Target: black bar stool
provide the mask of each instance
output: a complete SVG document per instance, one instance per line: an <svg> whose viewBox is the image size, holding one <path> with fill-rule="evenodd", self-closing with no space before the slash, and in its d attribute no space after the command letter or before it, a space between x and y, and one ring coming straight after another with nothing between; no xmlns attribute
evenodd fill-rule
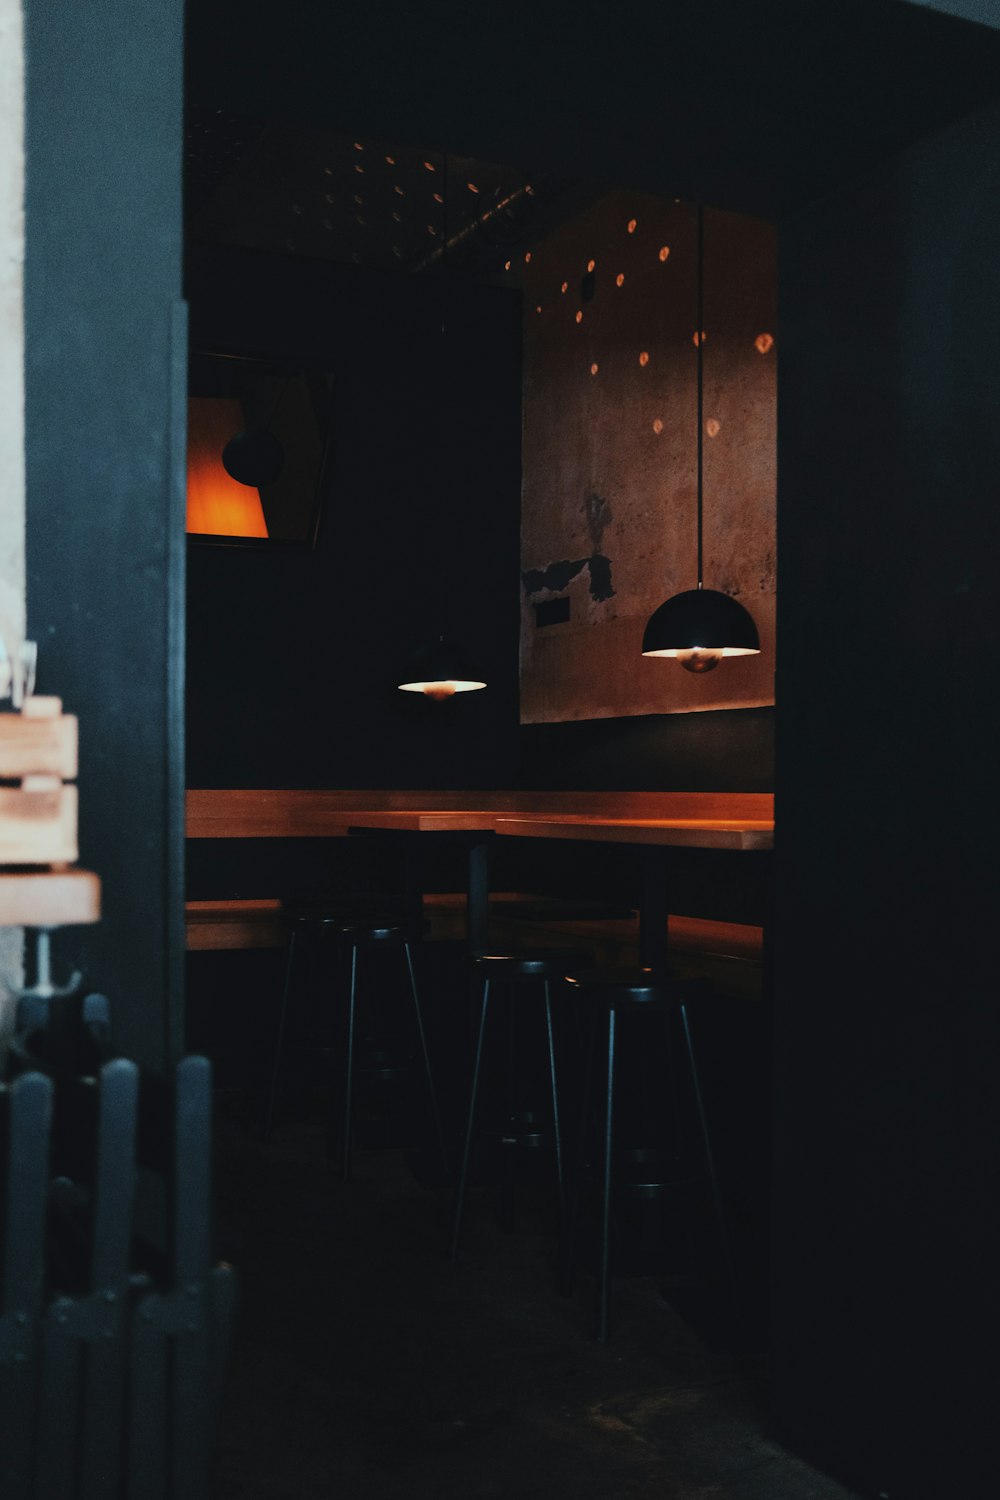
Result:
<svg viewBox="0 0 1000 1500"><path fill-rule="evenodd" d="M552 1008L552 981L561 981L568 969L589 963L592 955L582 950L543 950L471 955L470 962L474 978L479 984L479 1011L467 1122L453 1206L450 1257L453 1262L457 1260L465 1198L475 1130L490 999L494 985L500 985L507 1004L507 1038L506 1083L508 1123L511 1127L514 1122L514 1081L516 1062L515 1006L519 997L543 1002L552 1117L553 1149L557 1191L560 1246L565 1232L565 1201L562 1141ZM512 1134L504 1139L513 1145L515 1138Z"/></svg>
<svg viewBox="0 0 1000 1500"><path fill-rule="evenodd" d="M599 1245L596 1338L606 1343L609 1331L614 1127L620 1017L658 1013L664 1018L666 1098L678 1147L682 1120L682 1103L673 1061L675 1036L671 1032L678 1032L688 1077L689 1104L702 1158L702 1173L710 1194L721 1272L738 1324L739 1307L725 1218L717 1180L691 1032L689 1006L711 992L707 979L670 977L646 968L583 971L567 975L567 983L591 1011L577 1154L574 1166L570 1221L565 1239L564 1292L571 1293L574 1277L579 1210L587 1148L588 1125L595 1103L595 1068L598 1032L603 1028L604 1062L604 1095L599 1148ZM683 1178L672 1185L681 1187Z"/></svg>
<svg viewBox="0 0 1000 1500"><path fill-rule="evenodd" d="M430 1061L423 1015L414 967L411 937L408 927L390 917L363 916L345 917L342 910L307 909L289 912L290 934L283 994L264 1137L270 1138L283 1065L288 1017L298 971L298 948L309 938L350 958L344 1046L343 1088L339 1120L334 1102L331 1106L330 1125L331 1155L334 1141L339 1139L341 1179L346 1182L350 1176L352 1111L359 990L359 953L394 949L402 954L408 991L411 998L430 1110L444 1174L448 1176L448 1156Z"/></svg>

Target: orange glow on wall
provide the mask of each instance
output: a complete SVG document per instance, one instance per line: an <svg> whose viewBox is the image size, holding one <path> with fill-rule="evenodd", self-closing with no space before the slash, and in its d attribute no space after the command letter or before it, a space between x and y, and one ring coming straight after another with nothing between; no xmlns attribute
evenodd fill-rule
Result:
<svg viewBox="0 0 1000 1500"><path fill-rule="evenodd" d="M237 483L224 469L221 455L229 440L245 428L242 403L234 399L191 397L188 404L187 511L186 532L200 535L267 538L268 533L258 489Z"/></svg>

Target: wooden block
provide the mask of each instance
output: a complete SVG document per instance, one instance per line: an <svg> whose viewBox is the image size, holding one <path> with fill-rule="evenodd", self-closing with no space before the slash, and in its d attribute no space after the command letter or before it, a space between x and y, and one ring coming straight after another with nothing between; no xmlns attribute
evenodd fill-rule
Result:
<svg viewBox="0 0 1000 1500"><path fill-rule="evenodd" d="M0 788L0 865L34 865L73 864L77 859L77 790L75 786L62 784L56 777L29 777L20 788Z"/></svg>
<svg viewBox="0 0 1000 1500"><path fill-rule="evenodd" d="M41 927L94 923L100 920L101 885L98 876L86 870L73 870L0 872L0 926L18 926Z"/></svg>
<svg viewBox="0 0 1000 1500"><path fill-rule="evenodd" d="M21 710L22 716L29 719L38 720L45 720L56 719L61 715L62 707L62 701L59 697L41 695L29 697L25 701Z"/></svg>
<svg viewBox="0 0 1000 1500"><path fill-rule="evenodd" d="M0 779L18 779L36 773L50 774L65 780L74 780L77 775L78 722L75 716L32 717L26 711L22 714L0 713Z"/></svg>

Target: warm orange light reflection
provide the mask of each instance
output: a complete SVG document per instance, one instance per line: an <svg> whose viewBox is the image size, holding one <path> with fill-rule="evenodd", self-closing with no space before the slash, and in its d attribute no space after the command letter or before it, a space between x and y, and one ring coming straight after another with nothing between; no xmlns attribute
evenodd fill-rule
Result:
<svg viewBox="0 0 1000 1500"><path fill-rule="evenodd" d="M669 246L664 245L659 249L658 256L660 263L665 262L669 258L670 252Z"/></svg>
<svg viewBox="0 0 1000 1500"><path fill-rule="evenodd" d="M590 367L590 373L593 377L599 372L599 366L597 362L593 362Z"/></svg>
<svg viewBox="0 0 1000 1500"><path fill-rule="evenodd" d="M660 435L664 429L664 424L662 420L658 418L653 421L652 427L655 434Z"/></svg>
<svg viewBox="0 0 1000 1500"><path fill-rule="evenodd" d="M587 265L587 272L590 273L594 271L596 266L596 261L593 259L589 259Z"/></svg>
<svg viewBox="0 0 1000 1500"><path fill-rule="evenodd" d="M644 367L648 365L650 356L646 350L639 353L639 362L640 366Z"/></svg>
<svg viewBox="0 0 1000 1500"><path fill-rule="evenodd" d="M773 346L774 340L772 336L768 333L762 333L755 339L755 346L759 353L764 354L768 353Z"/></svg>
<svg viewBox="0 0 1000 1500"><path fill-rule="evenodd" d="M705 428L707 435L711 438L716 437L721 429L721 424L716 418L709 418L705 424Z"/></svg>
<svg viewBox="0 0 1000 1500"><path fill-rule="evenodd" d="M583 314L582 310L578 310L575 315L575 320L577 324L582 323L583 319Z"/></svg>
<svg viewBox="0 0 1000 1500"><path fill-rule="evenodd" d="M695 346L696 347L707 342L707 334L703 329L700 334L696 330L692 337L692 341Z"/></svg>
<svg viewBox="0 0 1000 1500"><path fill-rule="evenodd" d="M229 440L244 429L245 423L242 407L238 400L191 397L188 408L187 504L186 532L204 535L267 538L268 534L259 492L234 480L223 467L221 455Z"/></svg>
<svg viewBox="0 0 1000 1500"><path fill-rule="evenodd" d="M425 696L438 701L446 699L459 693L484 689L486 684L480 681L450 679L433 681L418 681L398 684L400 690L421 693Z"/></svg>
<svg viewBox="0 0 1000 1500"><path fill-rule="evenodd" d="M637 226L637 222L635 218L628 220L627 228L627 232L632 235L635 231Z"/></svg>
<svg viewBox="0 0 1000 1500"><path fill-rule="evenodd" d="M624 283L625 278L623 273L619 273L616 277L616 286L621 287Z"/></svg>
<svg viewBox="0 0 1000 1500"><path fill-rule="evenodd" d="M568 281L563 281L560 289L562 294L565 294L568 290Z"/></svg>

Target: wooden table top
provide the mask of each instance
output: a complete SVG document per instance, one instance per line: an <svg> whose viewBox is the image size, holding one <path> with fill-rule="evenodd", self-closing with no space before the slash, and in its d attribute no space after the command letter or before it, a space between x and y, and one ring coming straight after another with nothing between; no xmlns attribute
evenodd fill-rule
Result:
<svg viewBox="0 0 1000 1500"><path fill-rule="evenodd" d="M771 820L746 820L643 818L559 814L548 817L540 815L524 817L497 816L494 830L500 835L523 837L599 841L634 844L743 850L764 850L773 848L774 826Z"/></svg>
<svg viewBox="0 0 1000 1500"><path fill-rule="evenodd" d="M353 829L417 832L491 832L508 836L602 840L618 842L740 849L770 849L773 841L773 797L768 793L608 792L460 792L254 789L206 789L187 792L187 837L192 838L255 838L344 837Z"/></svg>
<svg viewBox="0 0 1000 1500"><path fill-rule="evenodd" d="M461 832L494 831L498 815L494 810L469 808L465 809L389 809L361 810L342 814L348 828L369 829L387 831L442 832Z"/></svg>

